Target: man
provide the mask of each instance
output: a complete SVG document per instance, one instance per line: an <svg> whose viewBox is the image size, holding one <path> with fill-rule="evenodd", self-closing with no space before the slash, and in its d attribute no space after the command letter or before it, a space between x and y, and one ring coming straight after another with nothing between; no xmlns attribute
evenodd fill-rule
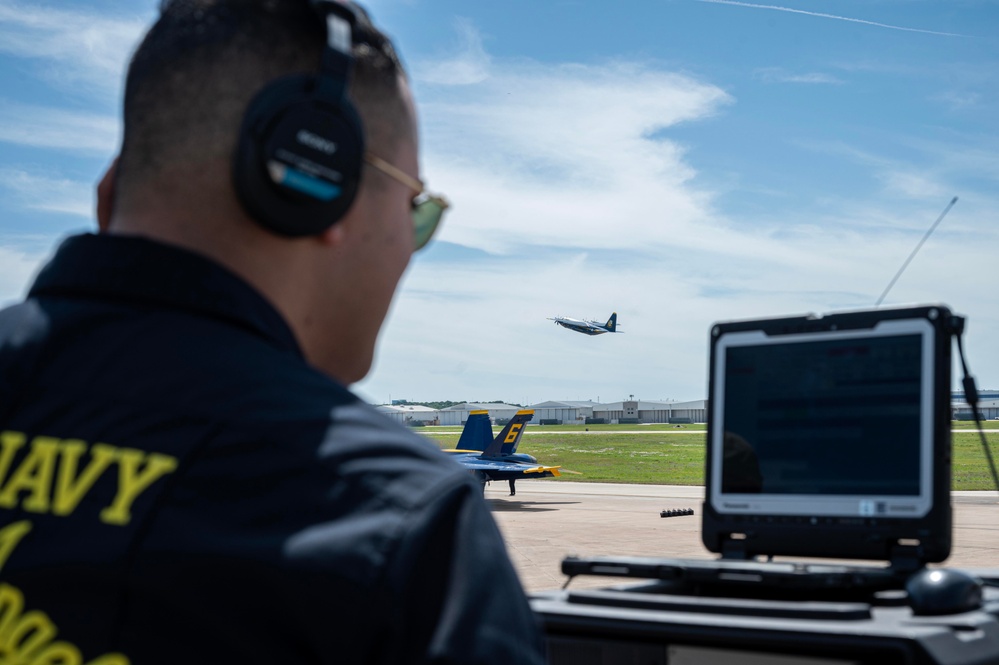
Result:
<svg viewBox="0 0 999 665"><path fill-rule="evenodd" d="M539 631L474 479L426 441L388 422L343 387L368 373L378 332L414 246L414 214L433 226L443 210L414 205L419 192L415 113L406 80L390 44L356 7L296 0L181 0L167 3L133 58L126 83L123 150L99 187L98 234L69 238L35 282L25 302L0 313L0 662L120 665L124 663L542 663ZM292 93L282 76L297 74Z"/></svg>

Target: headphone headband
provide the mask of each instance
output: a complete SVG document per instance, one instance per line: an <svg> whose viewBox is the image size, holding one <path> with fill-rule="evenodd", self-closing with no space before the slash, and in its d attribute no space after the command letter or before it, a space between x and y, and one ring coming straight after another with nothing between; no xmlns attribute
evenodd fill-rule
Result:
<svg viewBox="0 0 999 665"><path fill-rule="evenodd" d="M280 235L295 237L320 234L341 218L353 202L359 183L364 146L363 124L347 94L353 70L352 46L359 15L354 6L332 0L312 0L311 5L328 29L318 74L283 77L265 86L250 103L245 114L233 166L234 182L239 199L251 216L268 229Z"/></svg>
<svg viewBox="0 0 999 665"><path fill-rule="evenodd" d="M353 36L358 20L357 14L351 6L332 0L312 0L311 5L326 25L327 36L326 47L323 51L321 66L324 73L330 75L342 83L344 88L348 85L353 63Z"/></svg>

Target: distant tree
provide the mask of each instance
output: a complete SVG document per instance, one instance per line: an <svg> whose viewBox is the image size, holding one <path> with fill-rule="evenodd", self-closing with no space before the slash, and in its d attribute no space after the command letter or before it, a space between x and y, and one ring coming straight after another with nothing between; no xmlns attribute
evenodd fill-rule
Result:
<svg viewBox="0 0 999 665"><path fill-rule="evenodd" d="M445 400L445 401L414 402L410 403L412 404L423 405L437 410L441 410L465 402L459 402Z"/></svg>
<svg viewBox="0 0 999 665"><path fill-rule="evenodd" d="M445 400L443 401L407 402L411 405L420 405L439 410L445 409L459 404L463 404L469 402L469 400L455 401ZM504 400L490 400L492 401L478 402L474 402L472 403L493 404L508 404L522 408L525 406L517 403L509 403Z"/></svg>

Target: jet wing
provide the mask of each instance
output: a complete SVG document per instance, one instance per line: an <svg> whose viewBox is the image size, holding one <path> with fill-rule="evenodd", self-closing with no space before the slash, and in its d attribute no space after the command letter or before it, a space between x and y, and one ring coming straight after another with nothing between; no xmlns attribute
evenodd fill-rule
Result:
<svg viewBox="0 0 999 665"><path fill-rule="evenodd" d="M529 478L559 477L561 466L547 466L488 460L472 457L457 460L470 471L478 472L486 476L491 480L501 480Z"/></svg>

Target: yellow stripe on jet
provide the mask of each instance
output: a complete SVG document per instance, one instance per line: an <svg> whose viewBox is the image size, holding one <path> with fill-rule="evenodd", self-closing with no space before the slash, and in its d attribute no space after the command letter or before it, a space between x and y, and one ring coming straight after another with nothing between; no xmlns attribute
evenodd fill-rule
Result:
<svg viewBox="0 0 999 665"><path fill-rule="evenodd" d="M524 473L538 473L551 472L555 476L559 478L561 474L559 470L562 467L558 466L552 467L539 466L539 467L524 470Z"/></svg>

